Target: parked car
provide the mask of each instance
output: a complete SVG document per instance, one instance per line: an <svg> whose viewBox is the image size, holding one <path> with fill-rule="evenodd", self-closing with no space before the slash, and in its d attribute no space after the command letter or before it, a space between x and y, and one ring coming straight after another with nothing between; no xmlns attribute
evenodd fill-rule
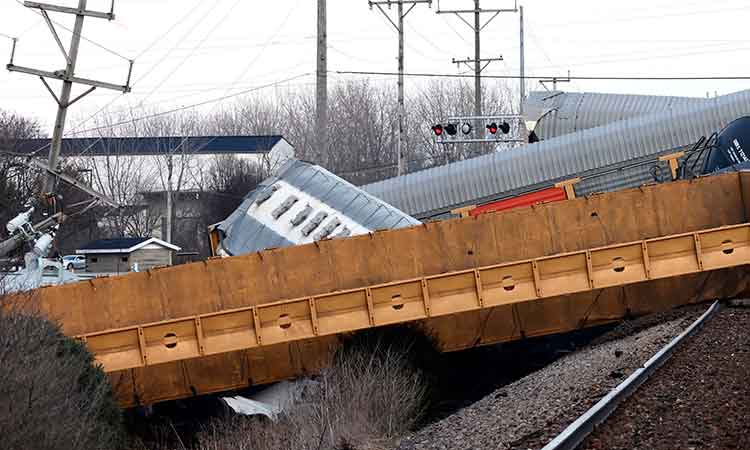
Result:
<svg viewBox="0 0 750 450"><path fill-rule="evenodd" d="M66 270L82 270L86 268L86 257L83 255L67 255L63 257L63 265Z"/></svg>

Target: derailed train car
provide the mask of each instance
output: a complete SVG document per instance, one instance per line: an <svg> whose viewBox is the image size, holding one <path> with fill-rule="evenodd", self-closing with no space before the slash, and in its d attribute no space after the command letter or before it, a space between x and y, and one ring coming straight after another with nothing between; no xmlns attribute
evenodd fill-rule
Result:
<svg viewBox="0 0 750 450"><path fill-rule="evenodd" d="M736 172L693 178L696 172L683 163L678 171L685 179L505 211L275 249L41 290L37 293L43 311L61 322L66 333L84 340L111 377L121 404L129 406L228 390L297 376L323 368L340 337L359 330L399 323L416 323L435 337L444 352L547 334L560 333L702 300L747 293L750 248L750 173L741 171L747 119L742 119L719 135L688 148L703 153L704 171L740 168ZM708 135L750 111L747 92L719 104ZM446 197L437 191L431 202L439 202ZM565 171L584 161L568 161ZM641 155L656 161L656 154ZM674 141L688 140L675 134Z"/></svg>

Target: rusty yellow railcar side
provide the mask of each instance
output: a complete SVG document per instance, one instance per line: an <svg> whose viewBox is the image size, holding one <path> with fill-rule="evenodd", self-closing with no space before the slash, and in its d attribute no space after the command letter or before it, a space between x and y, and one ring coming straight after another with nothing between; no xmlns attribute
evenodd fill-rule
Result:
<svg viewBox="0 0 750 450"><path fill-rule="evenodd" d="M86 336L102 355L108 352L124 365L106 364L122 405L144 404L273 381L315 371L326 364L330 348L338 342L338 334L361 328L365 319L370 325L415 320L435 335L445 351L551 333L557 333L710 298L734 295L747 289L746 268L741 262L747 245L748 200L750 196L750 174L737 173L632 189L499 213L426 224L417 227L209 261L39 290L43 310L61 322L67 335ZM666 279L646 274L658 270L659 254L663 261L701 259L694 234L722 227L719 242L710 241L710 253L734 261L728 269L719 265L667 273ZM521 292L529 288L529 277L536 282L534 296L503 304L483 304L483 292ZM543 292L533 261L552 256L556 266L550 269L553 276ZM605 278L620 267L644 275L608 285ZM376 323L360 314L383 306L395 318ZM353 301L340 294L336 301L315 303L315 298L346 290L365 293ZM492 266L518 262L517 272L493 280ZM351 301L350 322L339 318L325 323L326 315L346 308ZM435 298L429 312L418 308L431 293ZM596 272L597 267L605 267L597 281L579 278ZM366 291L379 286L382 297L368 299ZM643 242L671 235L670 245L660 247L659 241ZM331 333L313 330L323 322ZM227 350L214 354L205 351L208 347ZM650 257L642 253L649 246L655 254ZM96 336L108 335L105 345ZM354 307L363 299L365 309ZM210 319L224 315L224 322ZM310 329L296 325L310 322Z"/></svg>

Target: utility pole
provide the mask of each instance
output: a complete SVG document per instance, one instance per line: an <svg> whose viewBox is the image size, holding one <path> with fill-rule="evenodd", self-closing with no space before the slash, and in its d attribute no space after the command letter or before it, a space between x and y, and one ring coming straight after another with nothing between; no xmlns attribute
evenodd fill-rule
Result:
<svg viewBox="0 0 750 450"><path fill-rule="evenodd" d="M398 34L398 124L397 157L397 175L400 176L405 172L405 152L407 140L406 131L406 114L404 100L404 19L418 3L427 3L431 8L432 0L381 0L381 1L368 1L371 10L373 5L377 7L394 27ZM397 19L395 23L382 7L385 4L390 8L392 4L397 4ZM406 12L404 12L404 4L409 4L410 6Z"/></svg>
<svg viewBox="0 0 750 450"><path fill-rule="evenodd" d="M113 0L109 12L86 10L87 0L79 0L77 8L66 7L30 1L24 1L24 7L41 10L41 14L48 26L66 62L65 70L46 71L14 65L13 60L15 53L15 41L10 63L6 66L9 71L24 73L39 76L44 85L57 103L58 107L47 165L49 169L45 187L45 194L54 194L57 178L58 162L68 107L90 93L98 87L115 90L125 93L130 91L129 85L133 62L131 59L126 85L119 85L88 79L75 77L75 70L79 49L84 18L88 16L110 20L114 19L113 8L115 4ZM48 11L71 14L75 15L75 21L69 48L67 52L49 16ZM72 83L87 85L91 87L71 100ZM62 88L58 97L47 82L45 78L62 80Z"/></svg>
<svg viewBox="0 0 750 450"><path fill-rule="evenodd" d="M167 226L165 240L171 243L172 239L172 220L173 212L172 185L173 163L172 155L169 155L166 162L167 166L167 181L166 192L167 196L166 200L167 206Z"/></svg>
<svg viewBox="0 0 750 450"><path fill-rule="evenodd" d="M546 83L552 83L553 87L552 89L553 91L557 91L557 83L567 83L571 82L570 75L570 71L568 71L568 73L567 77L553 77L549 79L543 79L539 80L539 82L543 87L547 88L545 84Z"/></svg>
<svg viewBox="0 0 750 450"><path fill-rule="evenodd" d="M461 60L452 59L452 62L458 64L463 63L469 65L473 62L474 76L475 100L474 115L478 117L482 115L481 73L492 61L502 61L502 56L495 58L481 58L481 31L495 18L502 12L518 12L517 2L513 9L482 9L480 6L480 0L474 0L474 9L452 10L441 10L438 2L437 14L454 14L473 30L474 34L475 45L474 59L468 58ZM491 13L493 14L483 25L481 22L481 13ZM466 14L472 14L474 19L472 24L463 15ZM482 133L480 127L476 127L477 133Z"/></svg>
<svg viewBox="0 0 750 450"><path fill-rule="evenodd" d="M520 66L519 91L519 113L522 117L524 115L525 85L525 59L524 36L523 6L519 6L519 19L520 17L519 33Z"/></svg>
<svg viewBox="0 0 750 450"><path fill-rule="evenodd" d="M317 5L317 57L316 90L316 150L319 154L323 154L325 146L328 144L328 124L327 115L328 109L327 86L327 19L326 4L327 0L318 0Z"/></svg>

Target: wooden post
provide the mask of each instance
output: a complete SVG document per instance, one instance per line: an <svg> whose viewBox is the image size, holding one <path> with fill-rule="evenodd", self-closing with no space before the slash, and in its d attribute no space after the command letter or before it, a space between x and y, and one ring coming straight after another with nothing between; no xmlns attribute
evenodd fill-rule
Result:
<svg viewBox="0 0 750 450"><path fill-rule="evenodd" d="M580 177L570 179L559 182L554 185L557 188L564 188L566 195L567 200L574 199L576 198L574 189L574 185L581 181Z"/></svg>
<svg viewBox="0 0 750 450"><path fill-rule="evenodd" d="M677 160L686 154L682 151L665 155L658 158L659 161L667 161L671 172L672 180L677 180L677 172L679 165Z"/></svg>
<svg viewBox="0 0 750 450"><path fill-rule="evenodd" d="M471 211L477 207L476 205L470 205L450 210L451 214L459 215L463 218L471 216L470 215L470 211Z"/></svg>

